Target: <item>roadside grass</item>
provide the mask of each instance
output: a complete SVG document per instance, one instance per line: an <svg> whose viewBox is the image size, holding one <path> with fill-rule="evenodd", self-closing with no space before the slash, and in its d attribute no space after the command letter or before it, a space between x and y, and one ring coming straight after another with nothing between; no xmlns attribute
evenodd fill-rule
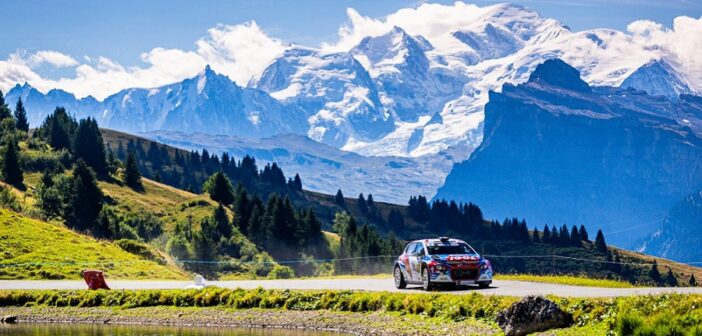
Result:
<svg viewBox="0 0 702 336"><path fill-rule="evenodd" d="M0 279L79 279L81 270L96 268L106 271L106 276L112 279L186 279L185 273L175 267L158 263L127 252L113 243L105 241L99 241L91 237L76 233L64 227L28 218L7 210L0 210L0 266Z"/></svg>
<svg viewBox="0 0 702 336"><path fill-rule="evenodd" d="M557 275L553 276L549 275L513 274L499 274L495 276L495 280L505 280L522 281L568 285L574 286L593 287L616 288L632 288L636 287L628 282L616 280L606 279L597 279L580 276Z"/></svg>
<svg viewBox="0 0 702 336"><path fill-rule="evenodd" d="M477 321L484 325L494 326L497 314L515 302L519 298L475 293L463 295L421 293L417 294L378 292L318 290L312 291L293 290L235 289L210 288L203 290L158 290L90 291L84 290L62 291L38 290L0 291L0 307L113 307L125 310L146 307L215 307L227 309L277 309L297 311L376 312L413 318L433 318L459 322ZM690 294L662 294L657 295L611 298L567 298L548 296L562 309L573 315L574 323L571 328L549 331L548 335L586 335L597 334L620 335L699 335L702 318L702 295Z"/></svg>

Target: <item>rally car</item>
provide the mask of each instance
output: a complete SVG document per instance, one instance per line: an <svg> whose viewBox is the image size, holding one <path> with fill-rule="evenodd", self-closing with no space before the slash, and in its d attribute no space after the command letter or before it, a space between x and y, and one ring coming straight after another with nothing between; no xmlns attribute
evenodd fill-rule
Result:
<svg viewBox="0 0 702 336"><path fill-rule="evenodd" d="M424 290L430 290L435 284L451 284L460 286L477 284L481 288L489 287L492 282L493 271L490 262L482 257L469 245L461 240L442 237L438 239L417 240L408 244L403 253L394 264L393 274L395 286L399 289L403 289L409 284L421 284Z"/></svg>

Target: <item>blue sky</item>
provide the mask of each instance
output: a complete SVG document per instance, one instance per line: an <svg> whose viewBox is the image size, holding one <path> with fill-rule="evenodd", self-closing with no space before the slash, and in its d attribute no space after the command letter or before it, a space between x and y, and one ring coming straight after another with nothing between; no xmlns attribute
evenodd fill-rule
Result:
<svg viewBox="0 0 702 336"><path fill-rule="evenodd" d="M309 45L317 45L323 41L332 42L336 39L338 28L347 21L346 8L353 7L364 16L381 17L404 7L414 7L422 2L393 0L333 1L321 0L273 1L269 0L249 1L185 1L179 0L157 1L101 1L90 0L60 1L21 0L3 3L3 10L6 14L0 22L0 28L4 32L0 55L7 55L19 49L31 52L39 50L56 50L74 57L91 56L105 56L124 65L140 64L139 54L155 47L191 49L195 40L206 34L208 29L218 24L237 24L253 20L269 35L286 41ZM675 16L685 15L697 18L702 14L702 1L682 0L659 1L639 0L604 1L598 0L576 1L564 0L513 1L536 10L546 17L554 18L576 30L595 28L610 28L624 30L629 23L638 19L648 19L670 27ZM500 3L505 1L467 1L480 5ZM454 1L431 1L451 4Z"/></svg>
<svg viewBox="0 0 702 336"><path fill-rule="evenodd" d="M478 20L490 6L504 1L481 0L465 1L471 5L445 0L432 1L370 0L304 0L290 1L276 0L238 1L226 0L192 1L177 0L117 1L76 0L71 1L23 0L3 3L4 16L0 23L4 39L0 46L0 90L9 90L14 84L27 82L44 92L54 88L60 88L82 97L92 95L99 99L127 87L157 87L194 76L208 64L216 71L243 85L260 73L292 43L310 47L321 47L324 52L348 51L366 36L379 36L398 24L412 34L422 35L432 41L431 34L448 34ZM610 28L626 32L629 23L639 20L636 25L636 37L627 42L649 50L664 48L682 61L697 65L702 33L702 1L680 0L658 1L649 0L589 1L558 0L522 0L515 3L539 12L542 17L555 19L577 31L598 28Z"/></svg>

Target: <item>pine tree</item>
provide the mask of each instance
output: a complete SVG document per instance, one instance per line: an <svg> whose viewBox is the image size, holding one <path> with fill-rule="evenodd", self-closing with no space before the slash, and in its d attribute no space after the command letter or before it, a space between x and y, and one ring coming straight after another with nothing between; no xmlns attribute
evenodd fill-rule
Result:
<svg viewBox="0 0 702 336"><path fill-rule="evenodd" d="M580 233L578 229L575 225L573 225L571 231L570 237L571 243L574 246L580 246L581 244Z"/></svg>
<svg viewBox="0 0 702 336"><path fill-rule="evenodd" d="M551 231L548 226L549 225L544 225L542 241L545 243L550 243L551 241Z"/></svg>
<svg viewBox="0 0 702 336"><path fill-rule="evenodd" d="M229 238L232 236L233 229L226 211L220 203L217 208L214 210L212 218L213 221L216 225L217 230L222 237Z"/></svg>
<svg viewBox="0 0 702 336"><path fill-rule="evenodd" d="M694 287L698 286L697 285L697 284L694 274L691 274L691 276L688 283L689 283L689 286Z"/></svg>
<svg viewBox="0 0 702 336"><path fill-rule="evenodd" d="M248 230L248 224L251 213L253 202L249 202L248 194L245 188L241 184L237 184L235 191L235 200L231 207L236 215L234 218L234 223L244 235L249 235Z"/></svg>
<svg viewBox="0 0 702 336"><path fill-rule="evenodd" d="M393 232L402 232L404 228L405 222L404 224L404 219L400 211L395 208L392 208L388 216L388 224L390 228Z"/></svg>
<svg viewBox="0 0 702 336"><path fill-rule="evenodd" d="M106 176L107 170L106 153L102 136L96 121L90 118L80 120L77 129L73 138L73 153L76 158L84 160L87 165L93 169L98 176Z"/></svg>
<svg viewBox="0 0 702 336"><path fill-rule="evenodd" d="M532 232L532 239L534 243L540 243L541 241L540 236L539 238L539 233L536 227L535 226Z"/></svg>
<svg viewBox="0 0 702 336"><path fill-rule="evenodd" d="M559 243L562 245L569 245L570 241L570 235L567 227L565 224L560 228L559 235Z"/></svg>
<svg viewBox="0 0 702 336"><path fill-rule="evenodd" d="M1 121L8 118L12 118L11 110L9 108L5 101L4 95L3 94L1 90L0 93L0 121Z"/></svg>
<svg viewBox="0 0 702 336"><path fill-rule="evenodd" d="M618 274L622 272L622 268L621 259L618 253L615 253L614 256L613 262L611 265L611 269L613 272Z"/></svg>
<svg viewBox="0 0 702 336"><path fill-rule="evenodd" d="M118 143L116 155L118 160L125 160L127 155L125 151L124 145L123 145L122 141L119 141ZM178 152L179 151L176 151L176 155Z"/></svg>
<svg viewBox="0 0 702 336"><path fill-rule="evenodd" d="M579 230L580 240L583 241L589 241L589 238L588 233L584 225L581 225Z"/></svg>
<svg viewBox="0 0 702 336"><path fill-rule="evenodd" d="M216 201L225 205L229 205L234 202L234 198L233 189L231 184L228 178L220 171L210 176L203 186L203 191L207 192L212 200Z"/></svg>
<svg viewBox="0 0 702 336"><path fill-rule="evenodd" d="M649 272L649 276L653 282L657 285L661 285L661 275L658 269L656 260L654 260L650 271Z"/></svg>
<svg viewBox="0 0 702 336"><path fill-rule="evenodd" d="M677 279L672 271L672 269L668 268L668 271L665 278L665 282L666 286L671 287L675 287L679 284L678 283Z"/></svg>
<svg viewBox="0 0 702 336"><path fill-rule="evenodd" d="M365 199L363 194L361 192L358 197L357 203L359 210L362 214L368 214L368 207Z"/></svg>
<svg viewBox="0 0 702 336"><path fill-rule="evenodd" d="M19 150L17 144L12 140L10 140L5 147L3 154L3 158L1 167L2 177L5 182L12 185L19 187L23 187L23 174L22 170L20 166L19 157Z"/></svg>
<svg viewBox="0 0 702 336"><path fill-rule="evenodd" d="M21 98L19 98L17 102L14 114L16 125L16 129L26 132L29 130L29 125L25 108Z"/></svg>
<svg viewBox="0 0 702 336"><path fill-rule="evenodd" d="M604 236L601 230L598 230L595 241L595 246L596 250L600 252L605 253L607 252L607 247Z"/></svg>
<svg viewBox="0 0 702 336"><path fill-rule="evenodd" d="M192 245L194 256L197 260L214 261L218 258L216 252L218 249L218 245L216 228L216 224L212 222L208 217L200 223L201 229L193 235ZM205 267L205 269L209 269L211 267Z"/></svg>
<svg viewBox="0 0 702 336"><path fill-rule="evenodd" d="M302 183L299 174L296 174L293 180L292 184L293 190L298 191L302 191Z"/></svg>
<svg viewBox="0 0 702 336"><path fill-rule="evenodd" d="M70 226L80 231L90 230L96 222L102 208L103 200L103 194L97 183L97 181L93 172L82 159L78 159L74 167L72 177L73 182L72 189L72 195L70 201L70 212L68 220Z"/></svg>
<svg viewBox="0 0 702 336"><path fill-rule="evenodd" d="M374 200L372 194L369 194L367 198L366 203L369 209L371 209L375 208L375 205Z"/></svg>
<svg viewBox="0 0 702 336"><path fill-rule="evenodd" d="M130 187L136 189L142 187L141 180L141 174L140 174L136 158L134 152L128 152L125 168L125 183Z"/></svg>
<svg viewBox="0 0 702 336"><path fill-rule="evenodd" d="M262 244L270 235L269 229L264 223L265 216L266 216L264 207L259 201L258 203L254 200L250 218L247 225L248 237L254 242L258 244Z"/></svg>
<svg viewBox="0 0 702 336"><path fill-rule="evenodd" d="M342 192L339 188L335 196L335 204L339 206L340 207L345 208L346 206L344 197Z"/></svg>
<svg viewBox="0 0 702 336"><path fill-rule="evenodd" d="M57 150L64 149L72 149L72 138L76 128L77 128L77 122L68 113L63 107L57 107L52 114L48 116L34 134L38 137L48 142L50 146Z"/></svg>

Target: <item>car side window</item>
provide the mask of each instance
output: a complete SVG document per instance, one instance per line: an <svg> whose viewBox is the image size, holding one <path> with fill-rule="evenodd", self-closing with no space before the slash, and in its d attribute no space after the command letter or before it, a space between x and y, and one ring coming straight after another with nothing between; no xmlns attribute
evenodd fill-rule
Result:
<svg viewBox="0 0 702 336"><path fill-rule="evenodd" d="M422 256L425 255L424 247L422 243L417 243L414 252L414 254Z"/></svg>
<svg viewBox="0 0 702 336"><path fill-rule="evenodd" d="M409 255L410 255L414 254L414 250L416 245L416 243L410 243L405 250L405 253Z"/></svg>

